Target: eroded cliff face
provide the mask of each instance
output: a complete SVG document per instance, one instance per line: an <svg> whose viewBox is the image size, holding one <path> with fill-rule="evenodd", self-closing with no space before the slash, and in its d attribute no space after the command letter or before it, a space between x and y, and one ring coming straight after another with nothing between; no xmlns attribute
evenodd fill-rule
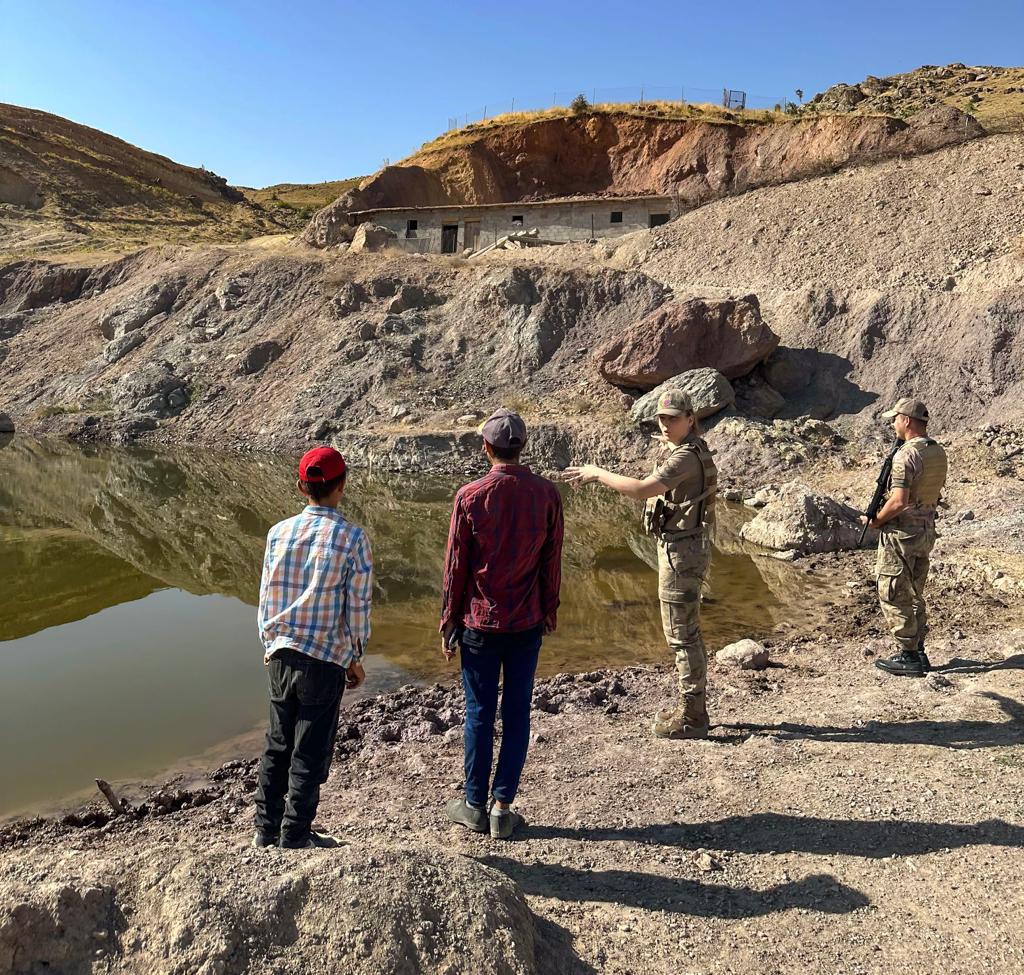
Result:
<svg viewBox="0 0 1024 975"><path fill-rule="evenodd" d="M924 153L983 135L981 125L952 107L930 108L906 121L884 116L825 116L782 123L748 124L645 118L624 114L603 114L542 120L488 129L468 144L428 146L400 164L382 169L313 217L302 239L313 246L327 247L345 238L348 212L377 208L514 202L572 195L675 195L685 208L750 189L834 171L848 163Z"/></svg>

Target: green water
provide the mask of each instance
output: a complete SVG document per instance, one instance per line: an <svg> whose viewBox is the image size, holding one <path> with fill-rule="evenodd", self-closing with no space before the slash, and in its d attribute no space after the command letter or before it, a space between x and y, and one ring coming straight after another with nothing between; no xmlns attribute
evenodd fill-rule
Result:
<svg viewBox="0 0 1024 975"><path fill-rule="evenodd" d="M87 450L15 439L0 449L0 741L0 815L45 807L89 788L97 775L114 781L151 776L173 767L253 753L266 707L262 650L256 634L255 610L265 533L272 524L301 510L292 457L214 454L206 451ZM458 483L417 476L375 477L353 470L343 511L370 533L375 559L373 634L366 667L368 695L408 681L429 682L456 676L438 653L437 625L443 560L451 498ZM545 641L541 667L543 673L668 660L660 627L651 546L639 532L635 506L591 487L565 493L566 535L559 631ZM799 572L734 552L716 551L703 623L709 647L771 630L792 587L801 585Z"/></svg>

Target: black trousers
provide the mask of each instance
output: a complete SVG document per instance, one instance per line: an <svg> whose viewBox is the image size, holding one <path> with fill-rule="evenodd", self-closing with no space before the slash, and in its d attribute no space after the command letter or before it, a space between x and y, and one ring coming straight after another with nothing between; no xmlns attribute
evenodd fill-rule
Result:
<svg viewBox="0 0 1024 975"><path fill-rule="evenodd" d="M259 769L255 820L258 829L266 836L281 836L282 846L302 846L307 839L319 804L320 787L328 778L338 726L340 705L346 681L346 670L335 664L315 659L298 651L286 648L277 652L268 665L270 700L270 724Z"/></svg>

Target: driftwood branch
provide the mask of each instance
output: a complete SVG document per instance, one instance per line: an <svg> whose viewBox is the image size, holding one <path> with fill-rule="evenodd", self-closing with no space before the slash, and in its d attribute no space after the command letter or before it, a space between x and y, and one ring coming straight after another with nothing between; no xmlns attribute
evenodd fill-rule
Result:
<svg viewBox="0 0 1024 975"><path fill-rule="evenodd" d="M96 777L95 781L98 788L114 811L115 815L123 815L132 813L132 807L126 800L118 798L113 789L107 781Z"/></svg>

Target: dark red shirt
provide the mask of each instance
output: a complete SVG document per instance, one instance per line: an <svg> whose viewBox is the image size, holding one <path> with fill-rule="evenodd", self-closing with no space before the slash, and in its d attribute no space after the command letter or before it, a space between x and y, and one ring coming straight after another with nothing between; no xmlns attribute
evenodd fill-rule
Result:
<svg viewBox="0 0 1024 975"><path fill-rule="evenodd" d="M563 529L563 512L560 494L552 482L531 472L525 465L500 463L482 478L459 489L454 502L446 555L441 627L451 622L475 629L494 632L519 632L548 621L554 627L559 599Z"/></svg>

